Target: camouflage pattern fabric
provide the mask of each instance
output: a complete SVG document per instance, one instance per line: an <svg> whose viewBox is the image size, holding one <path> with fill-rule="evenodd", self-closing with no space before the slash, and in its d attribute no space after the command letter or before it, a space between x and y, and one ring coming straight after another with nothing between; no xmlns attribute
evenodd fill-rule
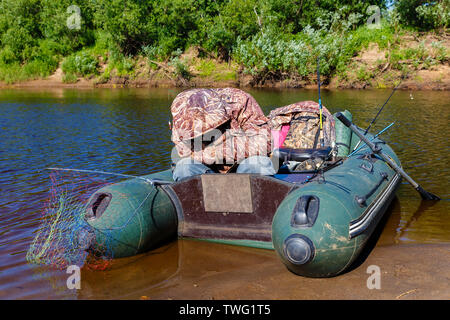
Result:
<svg viewBox="0 0 450 320"><path fill-rule="evenodd" d="M314 143L319 126L319 104L313 101L303 101L275 109L270 112L269 119L269 124L272 130L280 130L284 124L290 124L290 128L282 147L298 149L310 149L314 147ZM324 140L324 146L330 146L335 140L334 120L330 112L324 107L322 108L323 116L323 129L317 139L317 143L316 147L320 147L319 142L322 137Z"/></svg>
<svg viewBox="0 0 450 320"><path fill-rule="evenodd" d="M175 144L179 157L190 157L207 165L216 164L233 164L254 155L267 155L271 150L270 129L267 123L268 119L263 113L255 99L243 91L235 88L222 88L218 89L193 89L182 92L174 100L171 107L173 119L172 140Z"/></svg>

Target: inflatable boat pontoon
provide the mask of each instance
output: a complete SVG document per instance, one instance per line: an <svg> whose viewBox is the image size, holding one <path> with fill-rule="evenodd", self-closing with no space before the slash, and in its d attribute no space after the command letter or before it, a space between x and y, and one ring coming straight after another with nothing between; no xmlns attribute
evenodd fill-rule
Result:
<svg viewBox="0 0 450 320"><path fill-rule="evenodd" d="M296 274L311 277L328 277L338 275L348 268L358 256L392 200L401 181L401 176L366 144L349 157L349 152L359 143L359 138L348 128L336 119L336 143L339 151L333 162L325 158L329 150L297 150L295 154L285 150L276 150L273 156L281 161L287 156L305 159L323 157L327 165L317 171L311 170L292 173L279 173L273 176L264 176L253 174L204 174L173 182L171 169L107 186L97 191L91 196L86 208L86 220L95 232L89 250L100 251L107 241L114 258L130 256L150 250L175 237L190 238L251 247L274 249L288 269ZM392 149L382 140L367 133L367 138L400 167L400 162ZM352 116L346 111L347 118Z"/></svg>

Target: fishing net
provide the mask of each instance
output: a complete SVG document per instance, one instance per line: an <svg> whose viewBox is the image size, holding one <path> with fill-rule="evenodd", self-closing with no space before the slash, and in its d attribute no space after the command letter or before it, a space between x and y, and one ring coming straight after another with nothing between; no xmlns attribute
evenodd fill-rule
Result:
<svg viewBox="0 0 450 320"><path fill-rule="evenodd" d="M108 177L108 180L104 177L79 172L61 171L49 171L51 183L50 194L46 202L40 218L40 224L26 256L27 261L32 263L49 265L59 269L66 269L69 265L86 266L92 269L106 269L111 263L113 256L107 233L102 236L102 244L96 239L91 238L96 236L93 227L86 222L86 207L89 197L97 190L105 186L118 181L118 177ZM93 240L97 242L96 251L89 250L89 246Z"/></svg>

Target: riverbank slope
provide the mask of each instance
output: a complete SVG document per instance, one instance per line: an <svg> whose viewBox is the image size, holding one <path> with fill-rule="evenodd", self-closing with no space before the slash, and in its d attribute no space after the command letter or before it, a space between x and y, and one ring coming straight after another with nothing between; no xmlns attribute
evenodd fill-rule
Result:
<svg viewBox="0 0 450 320"><path fill-rule="evenodd" d="M155 61L145 56L137 56L129 60L130 66L125 70L112 63L107 54L94 56L98 60L97 73L84 76L65 73L60 65L50 77L37 78L23 81L0 82L0 88L52 88L56 87L79 88L105 87L110 88L135 87L239 87L243 88L254 87L279 88L317 88L317 79L314 73L304 76L294 72L281 72L263 71L253 72L244 66L231 59L224 61L208 54L199 47L191 47L175 60ZM406 33L396 40L396 45L381 47L374 41L350 59L343 71L335 72L330 76L322 76L323 87L330 89L343 89L392 88L401 81L399 89L420 90L450 90L450 61L448 53L450 46L450 36L446 33L438 35L430 33L426 34Z"/></svg>

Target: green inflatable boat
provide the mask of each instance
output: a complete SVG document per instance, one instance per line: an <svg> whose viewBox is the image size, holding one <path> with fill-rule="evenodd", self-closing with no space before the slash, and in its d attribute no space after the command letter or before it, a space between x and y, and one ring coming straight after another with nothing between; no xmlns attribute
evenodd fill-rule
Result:
<svg viewBox="0 0 450 320"><path fill-rule="evenodd" d="M171 169L107 186L95 192L87 202L86 219L94 232L89 250L101 252L107 246L114 258L130 256L145 252L177 237L188 238L267 249L275 249L281 260L289 270L296 274L309 277L331 277L344 272L357 258L394 197L402 178L389 164L366 144L362 143L357 152L349 154L359 142L359 137L340 121L335 121L337 154L331 161L327 156L330 150L319 149L305 150L300 154L290 154L304 160L322 158L325 164L320 170L309 170L290 172L280 170L275 176L264 176L252 174L205 174L173 182ZM392 149L382 140L367 133L367 138L400 167L400 162ZM351 120L351 114L346 111L345 115Z"/></svg>

